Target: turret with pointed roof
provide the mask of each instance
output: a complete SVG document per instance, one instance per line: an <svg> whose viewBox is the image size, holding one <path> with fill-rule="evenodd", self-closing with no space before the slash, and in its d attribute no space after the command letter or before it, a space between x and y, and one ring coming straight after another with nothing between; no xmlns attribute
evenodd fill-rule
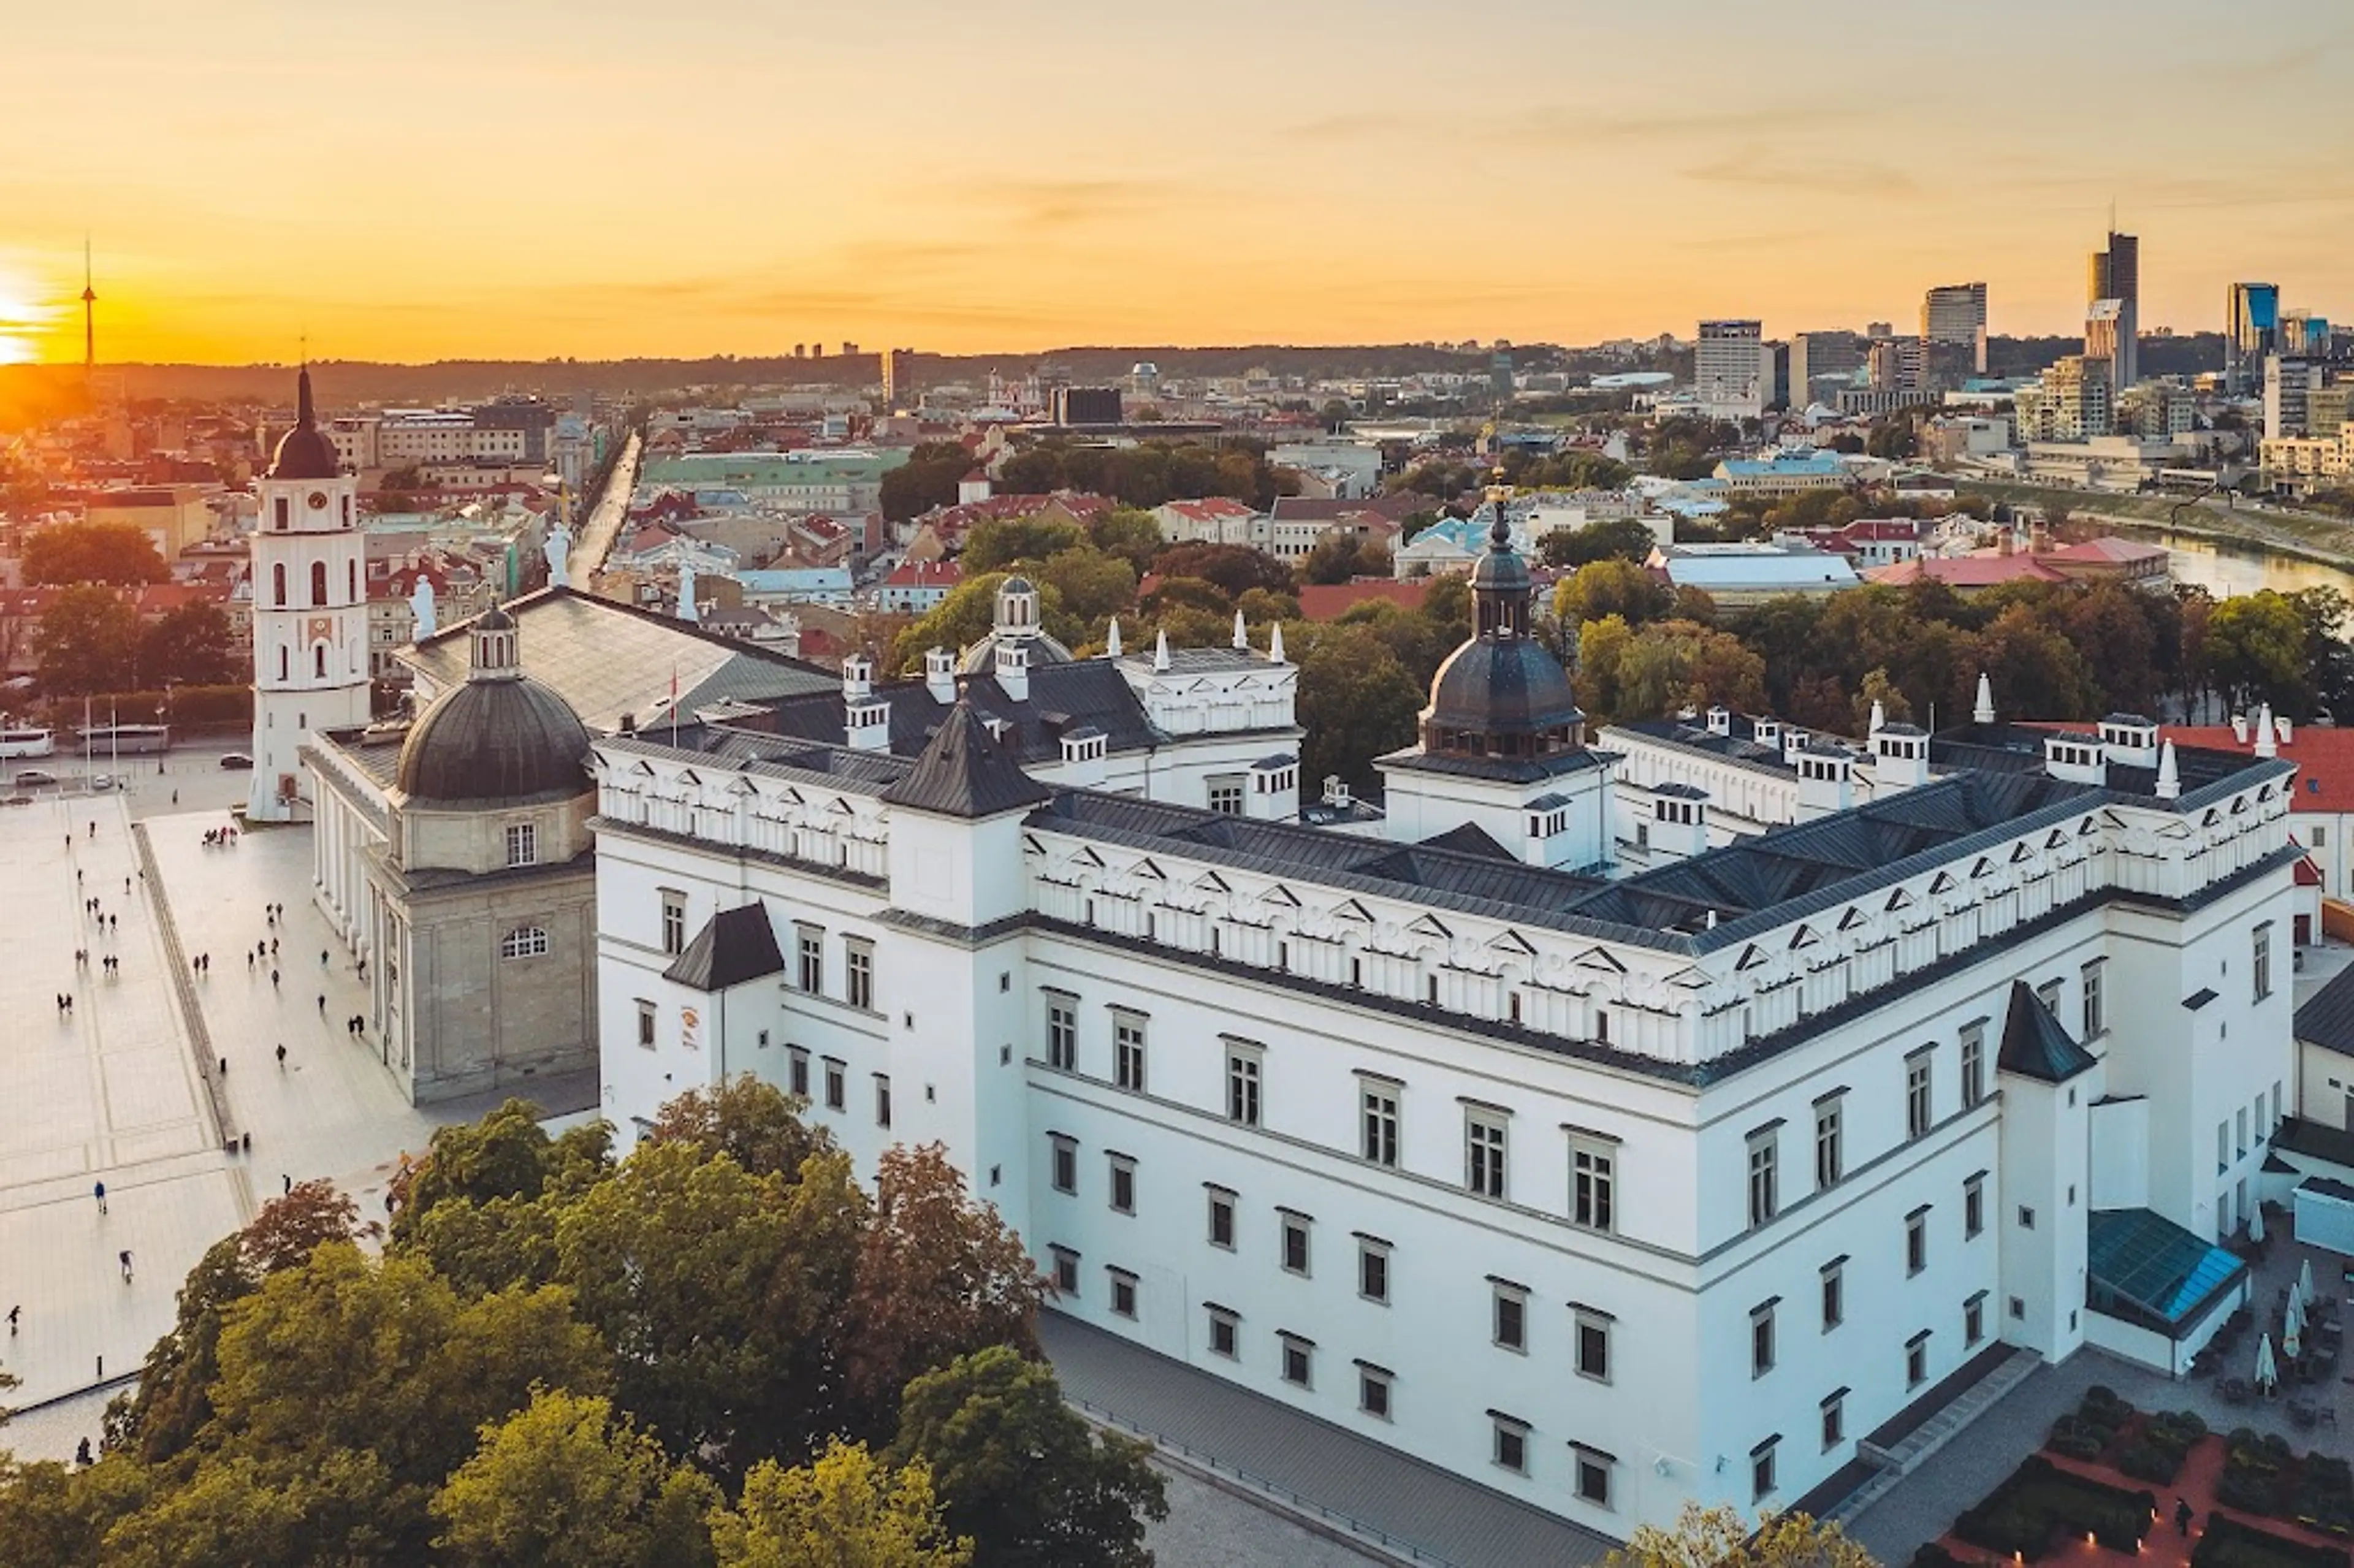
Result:
<svg viewBox="0 0 2354 1568"><path fill-rule="evenodd" d="M911 770L882 793L884 801L906 809L968 819L990 817L1034 806L1053 798L1046 788L1029 777L991 734L967 700L960 699L950 710Z"/></svg>

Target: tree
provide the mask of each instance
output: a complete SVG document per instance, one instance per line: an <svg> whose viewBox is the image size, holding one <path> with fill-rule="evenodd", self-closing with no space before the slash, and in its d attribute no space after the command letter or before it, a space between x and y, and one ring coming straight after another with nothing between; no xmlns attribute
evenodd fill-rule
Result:
<svg viewBox="0 0 2354 1568"><path fill-rule="evenodd" d="M1302 581L1312 584L1341 584L1360 577L1387 577L1392 571L1392 555L1384 544L1352 532L1326 536L1313 547L1299 570Z"/></svg>
<svg viewBox="0 0 2354 1568"><path fill-rule="evenodd" d="M232 634L228 618L217 605L201 601L174 607L143 629L140 662L144 683L206 685L228 683L236 673L231 652Z"/></svg>
<svg viewBox="0 0 2354 1568"><path fill-rule="evenodd" d="M55 523L27 535L23 548L25 579L35 585L104 584L132 586L164 582L168 577L168 567L145 531L129 523Z"/></svg>
<svg viewBox="0 0 2354 1568"><path fill-rule="evenodd" d="M1644 568L1618 556L1591 561L1555 585L1553 613L1567 626L1616 615L1635 626L1666 614L1673 601L1673 590Z"/></svg>
<svg viewBox="0 0 2354 1568"><path fill-rule="evenodd" d="M1150 1446L1112 1433L1099 1436L1063 1399L1052 1370L999 1345L965 1357L909 1383L903 1398L898 1436L888 1456L893 1464L926 1463L949 1529L974 1541L974 1568L1149 1568L1152 1559L1143 1543L1145 1520L1166 1518L1165 1483L1148 1461Z"/></svg>
<svg viewBox="0 0 2354 1568"><path fill-rule="evenodd" d="M1822 1523L1803 1513L1769 1514L1754 1530L1735 1508L1726 1505L1705 1508L1695 1502L1686 1502L1672 1531L1648 1524L1637 1527L1625 1546L1612 1551L1605 1560L1605 1568L1879 1568L1869 1553L1837 1524Z"/></svg>
<svg viewBox="0 0 2354 1568"><path fill-rule="evenodd" d="M138 689L141 630L135 610L112 588L92 583L61 588L42 616L36 643L44 690L54 695L72 696Z"/></svg>
<svg viewBox="0 0 2354 1568"><path fill-rule="evenodd" d="M1288 652L1299 664L1295 711L1307 734L1300 751L1303 776L1312 789L1335 774L1363 791L1375 784L1373 758L1411 743L1425 692L1380 637L1363 624L1342 621L1321 627L1301 622L1286 628Z"/></svg>
<svg viewBox="0 0 2354 1568"><path fill-rule="evenodd" d="M1135 603L1137 580L1135 569L1122 557L1106 555L1085 544L1059 551L1036 565L1034 572L1038 581L1054 587L1062 610L1091 628L1111 616L1129 610Z"/></svg>
<svg viewBox="0 0 2354 1568"><path fill-rule="evenodd" d="M720 1500L717 1489L687 1464L671 1464L658 1441L640 1432L605 1399L540 1388L524 1409L482 1428L480 1446L437 1491L430 1508L442 1528L434 1543L460 1568L698 1568L713 1561L705 1516Z"/></svg>
<svg viewBox="0 0 2354 1568"><path fill-rule="evenodd" d="M1244 545L1185 543L1168 547L1154 561L1155 571L1164 579L1175 577L1194 577L1213 583L1226 596L1228 604L1255 587L1285 593L1295 591L1293 571L1275 557Z"/></svg>
<svg viewBox="0 0 2354 1568"><path fill-rule="evenodd" d="M835 1440L808 1467L790 1470L765 1460L748 1473L738 1507L716 1511L711 1520L718 1568L966 1568L973 1560L972 1542L948 1534L926 1466L918 1461L892 1471L862 1446Z"/></svg>
<svg viewBox="0 0 2354 1568"><path fill-rule="evenodd" d="M711 1088L692 1088L662 1106L650 1133L652 1140L694 1141L708 1155L726 1154L753 1175L774 1174L790 1182L798 1181L806 1160L840 1152L831 1130L802 1119L810 1103L744 1072Z"/></svg>
<svg viewBox="0 0 2354 1568"><path fill-rule="evenodd" d="M1035 1353L1035 1313L1045 1289L1023 1245L992 1207L968 1202L961 1177L938 1142L910 1150L897 1145L883 1152L878 1162L874 1211L860 1245L848 1316L858 1326L847 1351L851 1392L880 1428L896 1413L900 1393L914 1376L993 1344Z"/></svg>
<svg viewBox="0 0 2354 1568"><path fill-rule="evenodd" d="M879 487L879 506L887 521L907 521L936 507L952 505L958 502L962 479L974 466L974 459L960 450L955 456L916 458L883 474Z"/></svg>
<svg viewBox="0 0 2354 1568"><path fill-rule="evenodd" d="M539 1122L537 1107L512 1097L477 1122L446 1125L434 1130L426 1156L396 1177L394 1190L397 1202L394 1235L401 1238L440 1203L452 1200L482 1203L503 1198L537 1197L551 1178L569 1167L586 1166L599 1172L610 1164L610 1132L599 1122L552 1139Z"/></svg>
<svg viewBox="0 0 2354 1568"><path fill-rule="evenodd" d="M1127 561L1139 576L1145 572L1165 544L1159 521L1149 512L1117 506L1089 524L1088 537L1097 550Z"/></svg>
<svg viewBox="0 0 2354 1568"><path fill-rule="evenodd" d="M974 525L969 533L959 561L966 574L1007 570L1021 562L1035 562L1086 543L1084 532L1075 524L1033 516L986 521Z"/></svg>
<svg viewBox="0 0 2354 1568"><path fill-rule="evenodd" d="M1539 553L1546 564L1564 567L1579 567L1613 556L1639 564L1649 558L1657 543L1650 526L1637 518L1622 518L1589 524L1575 529L1554 529L1539 542Z"/></svg>
<svg viewBox="0 0 2354 1568"><path fill-rule="evenodd" d="M2217 603L2205 620L2204 655L2209 677L2241 706L2268 700L2279 710L2301 714L2300 693L2306 668L2306 629L2294 604L2275 591L2261 590Z"/></svg>

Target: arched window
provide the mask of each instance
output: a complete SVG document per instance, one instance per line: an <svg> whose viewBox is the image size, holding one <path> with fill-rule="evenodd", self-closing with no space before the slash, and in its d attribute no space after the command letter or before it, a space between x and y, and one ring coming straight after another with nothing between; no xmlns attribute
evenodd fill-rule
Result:
<svg viewBox="0 0 2354 1568"><path fill-rule="evenodd" d="M546 955L549 949L548 934L544 928L527 926L514 928L503 937L500 946L501 958L510 959Z"/></svg>
<svg viewBox="0 0 2354 1568"><path fill-rule="evenodd" d="M314 644L314 677L324 678L327 673L327 650L324 643Z"/></svg>
<svg viewBox="0 0 2354 1568"><path fill-rule="evenodd" d="M313 562L311 572L311 605L314 608L324 607L328 601L328 573L326 565L323 561Z"/></svg>
<svg viewBox="0 0 2354 1568"><path fill-rule="evenodd" d="M283 563L277 563L272 567L273 600L275 606L282 608L287 604L288 582L286 567Z"/></svg>

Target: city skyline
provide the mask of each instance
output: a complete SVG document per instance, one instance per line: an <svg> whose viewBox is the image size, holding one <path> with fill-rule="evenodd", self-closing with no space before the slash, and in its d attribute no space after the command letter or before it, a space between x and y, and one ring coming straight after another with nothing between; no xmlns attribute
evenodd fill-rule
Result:
<svg viewBox="0 0 2354 1568"><path fill-rule="evenodd" d="M2189 0L2142 6L2131 24L2005 0L1968 30L1834 3L1807 29L1764 30L1729 0L1657 16L1494 0L1447 22L1467 57L1592 61L1597 21L1635 72L1540 71L1500 90L1435 69L1431 24L1405 8L1293 4L1273 17L1220 0L1182 34L1039 0L1011 18L919 5L887 33L849 14L790 16L726 0L696 30L651 35L616 8L466 10L435 0L394 35L273 0L225 0L198 15L162 6L101 46L62 13L16 18L0 73L0 134L41 155L0 162L0 359L80 360L81 246L96 237L101 359L242 363L320 355L376 359L779 354L816 340L1014 354L1079 343L1561 341L1690 333L1702 316L1762 317L1771 336L1914 315L1925 289L1956 276L1988 280L1998 335L2081 332L2084 257L2101 243L2109 210L2148 248L2139 324L2219 330L2231 281L2277 277L2286 296L2329 309L2354 240L2354 177L2333 157L2327 75L2349 38L2329 0L2263 0L2219 41ZM2274 154L2184 133L2184 103L2263 94ZM2105 130L2059 144L2038 132L2055 100ZM1901 96L1860 90L1877 74L1905 83Z"/></svg>

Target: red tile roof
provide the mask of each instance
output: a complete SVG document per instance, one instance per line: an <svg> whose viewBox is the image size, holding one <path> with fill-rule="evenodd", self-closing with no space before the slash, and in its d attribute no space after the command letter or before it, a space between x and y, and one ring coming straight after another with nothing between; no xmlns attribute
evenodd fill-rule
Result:
<svg viewBox="0 0 2354 1568"><path fill-rule="evenodd" d="M2354 729L2313 726L2293 726L2291 740L2278 746L2278 756L2299 766L2291 804L2294 811L2314 813L2354 812ZM2181 746L2247 755L2253 755L2253 740L2238 741L2230 726L2162 726L2162 737Z"/></svg>
<svg viewBox="0 0 2354 1568"><path fill-rule="evenodd" d="M1973 555L1958 556L1925 556L1868 569L1864 576L1872 583L1903 586L1925 577L1958 588L1988 587L2015 581L2062 582L2070 580L2061 572L2031 555Z"/></svg>

